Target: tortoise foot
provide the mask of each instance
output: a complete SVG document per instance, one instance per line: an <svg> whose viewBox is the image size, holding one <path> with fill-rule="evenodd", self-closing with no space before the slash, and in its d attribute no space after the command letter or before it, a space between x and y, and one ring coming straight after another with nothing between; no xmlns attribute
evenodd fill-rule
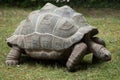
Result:
<svg viewBox="0 0 120 80"><path fill-rule="evenodd" d="M11 49L9 54L7 55L6 62L5 60L6 65L17 65L19 61L20 55L21 57L21 52L19 48L17 47L12 47L12 49Z"/></svg>
<svg viewBox="0 0 120 80"><path fill-rule="evenodd" d="M10 65L17 65L18 64L18 60L6 60L5 64L6 62L6 65L12 66Z"/></svg>

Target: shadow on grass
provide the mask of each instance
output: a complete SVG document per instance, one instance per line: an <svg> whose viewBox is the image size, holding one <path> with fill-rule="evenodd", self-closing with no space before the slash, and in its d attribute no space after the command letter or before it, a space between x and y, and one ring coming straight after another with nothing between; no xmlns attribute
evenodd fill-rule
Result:
<svg viewBox="0 0 120 80"><path fill-rule="evenodd" d="M52 67L53 67L53 68L57 66L59 68L67 66L65 65L66 61L64 60L59 61L61 60L49 60L35 59L28 56L22 56L20 62L20 64L27 64L31 66L35 66L36 64L40 64L45 67L49 67L47 66Z"/></svg>
<svg viewBox="0 0 120 80"><path fill-rule="evenodd" d="M49 67L53 68L57 67L58 69L61 68L66 68L66 60L44 60L38 59L40 60L32 58L28 56L22 56L20 62L20 64L27 64L31 66L36 66L34 65L39 64L43 66L44 67ZM75 70L71 72L74 72L81 70L88 70L86 69L95 67L100 66L102 62L97 63L93 63L90 61L85 61L81 62L80 66L79 64L76 70Z"/></svg>

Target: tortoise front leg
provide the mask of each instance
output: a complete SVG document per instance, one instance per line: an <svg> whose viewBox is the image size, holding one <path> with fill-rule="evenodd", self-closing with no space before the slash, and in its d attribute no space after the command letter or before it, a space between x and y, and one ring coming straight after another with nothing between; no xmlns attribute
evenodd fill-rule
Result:
<svg viewBox="0 0 120 80"><path fill-rule="evenodd" d="M87 45L84 43L80 43L75 45L73 50L69 58L68 59L67 63L66 64L68 70L70 71L74 71L78 66L86 53L87 49Z"/></svg>
<svg viewBox="0 0 120 80"><path fill-rule="evenodd" d="M14 65L18 64L20 56L21 56L21 51L18 47L14 46L13 46L11 50L10 51L10 52L7 57L6 60L5 64L6 63L8 65Z"/></svg>

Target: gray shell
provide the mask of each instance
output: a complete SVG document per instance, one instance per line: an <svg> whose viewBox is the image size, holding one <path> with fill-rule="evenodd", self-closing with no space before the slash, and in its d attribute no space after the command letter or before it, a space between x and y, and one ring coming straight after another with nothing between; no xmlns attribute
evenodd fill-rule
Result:
<svg viewBox="0 0 120 80"><path fill-rule="evenodd" d="M69 48L69 47L78 42L83 38L85 34L89 33L93 35L92 36L98 33L97 29L90 26L86 21L82 14L76 12L71 8L68 6L59 7L52 5L54 4L47 3L41 10L37 10L30 13L28 17L20 23L20 24L16 30L13 34L12 36L7 39L7 43L12 47L14 45L18 46L19 47L24 49L37 50L43 49L54 50L61 50Z"/></svg>

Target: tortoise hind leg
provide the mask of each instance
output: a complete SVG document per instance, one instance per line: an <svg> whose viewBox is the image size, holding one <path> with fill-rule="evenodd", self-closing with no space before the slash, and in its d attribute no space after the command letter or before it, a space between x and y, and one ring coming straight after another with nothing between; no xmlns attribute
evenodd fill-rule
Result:
<svg viewBox="0 0 120 80"><path fill-rule="evenodd" d="M4 62L8 65L14 65L18 64L20 56L21 56L21 50L17 47L13 46L12 49L11 49L9 54L8 55L6 59L6 62Z"/></svg>
<svg viewBox="0 0 120 80"><path fill-rule="evenodd" d="M78 66L86 53L87 49L87 45L84 43L78 43L80 44L76 44L69 58L68 59L67 63L66 64L67 68L69 71L73 71L77 69L78 67Z"/></svg>

